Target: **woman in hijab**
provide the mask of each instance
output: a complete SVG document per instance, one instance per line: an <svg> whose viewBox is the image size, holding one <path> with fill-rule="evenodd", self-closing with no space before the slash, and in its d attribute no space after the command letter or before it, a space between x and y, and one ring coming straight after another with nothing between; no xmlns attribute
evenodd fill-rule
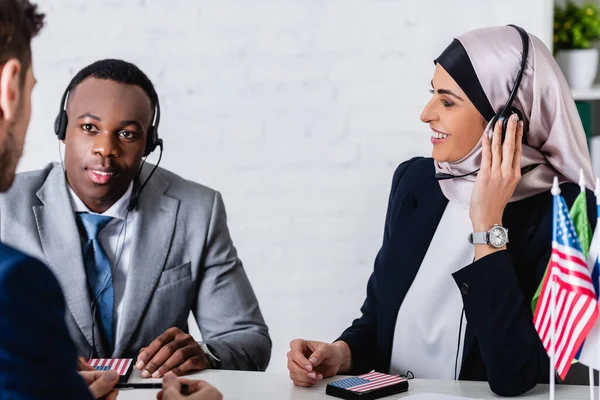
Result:
<svg viewBox="0 0 600 400"><path fill-rule="evenodd" d="M520 70L524 46L519 30L511 25L471 31L455 39L436 61L432 84L432 96L420 117L432 129L433 159L418 157L402 163L395 172L387 212L383 242L367 287L367 297L361 309L362 314L333 344L299 339L292 342L288 358L290 377L297 386L310 386L324 378L339 374L360 374L374 370L419 378L442 379L487 380L492 391L499 395L514 396L525 392L549 377L549 359L535 328L530 304L550 259L552 234L552 179L558 175L563 195L570 206L581 189L575 183L582 167L587 184L592 187L593 175L584 131L566 81L549 51L538 38L523 31L523 39L529 45L521 82L512 105L523 118L511 115L502 141L502 120L494 124L494 116L505 106Z"/></svg>

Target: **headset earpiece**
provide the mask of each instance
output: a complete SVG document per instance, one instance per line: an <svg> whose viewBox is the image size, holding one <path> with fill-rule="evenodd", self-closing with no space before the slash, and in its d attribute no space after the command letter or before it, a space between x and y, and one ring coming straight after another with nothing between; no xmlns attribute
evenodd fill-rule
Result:
<svg viewBox="0 0 600 400"><path fill-rule="evenodd" d="M54 126L54 130L56 135L59 140L64 140L66 136L66 130L68 123L68 117L66 111L66 103L69 93L68 87L63 94L61 100L59 112L55 120Z"/></svg>
<svg viewBox="0 0 600 400"><path fill-rule="evenodd" d="M508 123L510 118L513 114L517 114L519 122L523 120L522 112L514 106L509 109L503 110L504 111L494 117L492 125L492 130L495 126L497 121L502 121L502 139L501 143L504 143L505 138L508 127ZM526 143L526 136L524 131L522 139L522 143Z"/></svg>
<svg viewBox="0 0 600 400"><path fill-rule="evenodd" d="M55 132L56 135L59 140L64 140L66 136L66 130L68 123L68 119L67 114L63 109L56 118L54 126Z"/></svg>
<svg viewBox="0 0 600 400"><path fill-rule="evenodd" d="M511 115L513 114L517 114L519 122L523 120L522 114L520 110L512 106L509 113L504 113L498 114L492 119L491 129L495 129L495 126L498 120L502 122L502 139L501 143L504 143L505 138L508 127L508 123ZM526 143L526 132L524 131L522 139L522 143Z"/></svg>
<svg viewBox="0 0 600 400"><path fill-rule="evenodd" d="M148 130L146 146L144 154L144 157L146 157L155 150L157 146L162 145L162 141L158 135L158 127L160 120L160 107L159 102L157 97L156 99L155 114L153 119L153 123L149 130Z"/></svg>
<svg viewBox="0 0 600 400"><path fill-rule="evenodd" d="M153 126L148 130L146 146L144 153L144 157L146 157L155 150L156 146L156 130L154 126Z"/></svg>
<svg viewBox="0 0 600 400"><path fill-rule="evenodd" d="M525 144L527 143L527 133L528 127L524 120L522 112L518 109L514 107L511 109L513 113L517 114L518 118L519 121L523 121L524 125L523 130L522 143Z"/></svg>

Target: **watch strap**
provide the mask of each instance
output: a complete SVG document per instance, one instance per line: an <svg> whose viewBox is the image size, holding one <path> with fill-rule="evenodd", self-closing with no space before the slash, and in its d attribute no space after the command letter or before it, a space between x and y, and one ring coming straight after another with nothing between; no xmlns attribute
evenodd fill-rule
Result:
<svg viewBox="0 0 600 400"><path fill-rule="evenodd" d="M486 232L474 232L469 235L470 243L475 244L487 244L488 242L488 233Z"/></svg>

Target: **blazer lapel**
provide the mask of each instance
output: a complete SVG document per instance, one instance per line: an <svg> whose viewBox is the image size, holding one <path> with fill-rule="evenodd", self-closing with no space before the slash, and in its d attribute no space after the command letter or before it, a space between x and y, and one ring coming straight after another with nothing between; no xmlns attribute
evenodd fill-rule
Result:
<svg viewBox="0 0 600 400"><path fill-rule="evenodd" d="M63 169L59 164L52 169L43 185L36 194L43 205L33 207L36 222L40 239L47 263L61 284L65 297L67 306L79 328L91 346L94 341L98 352L103 352L99 328L96 323L95 334L95 341L92 337L92 322L91 303L81 249L81 241L73 210L72 209Z"/></svg>
<svg viewBox="0 0 600 400"><path fill-rule="evenodd" d="M164 193L169 185L168 181L162 177L159 170L151 179L141 194L137 210L134 213L134 223L131 258L125 291L122 327L118 335L113 355L118 356L126 350L143 316L153 294L166 261L174 231L179 204L179 200L169 197ZM148 170L152 166L148 166L140 178L142 182L146 179Z"/></svg>
<svg viewBox="0 0 600 400"><path fill-rule="evenodd" d="M425 179L422 188L416 192L404 194L400 201L397 214L391 223L394 227L390 239L389 248L390 259L386 261L390 266L384 270L382 293L386 294L385 301L390 303L388 311L383 317L382 325L388 327L384 332L382 338L386 348L390 349L387 360L382 360L386 371L389 367L394 334L399 308L415 278L427 251L448 202L441 191L438 183L433 177Z"/></svg>

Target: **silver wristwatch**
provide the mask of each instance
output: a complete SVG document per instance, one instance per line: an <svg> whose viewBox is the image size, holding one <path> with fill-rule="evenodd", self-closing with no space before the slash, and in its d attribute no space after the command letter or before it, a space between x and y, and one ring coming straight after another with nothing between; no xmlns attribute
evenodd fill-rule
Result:
<svg viewBox="0 0 600 400"><path fill-rule="evenodd" d="M495 248L501 248L505 246L508 242L508 230L500 225L493 225L489 231L485 232L475 232L469 234L468 239L471 244L486 244L491 246Z"/></svg>

